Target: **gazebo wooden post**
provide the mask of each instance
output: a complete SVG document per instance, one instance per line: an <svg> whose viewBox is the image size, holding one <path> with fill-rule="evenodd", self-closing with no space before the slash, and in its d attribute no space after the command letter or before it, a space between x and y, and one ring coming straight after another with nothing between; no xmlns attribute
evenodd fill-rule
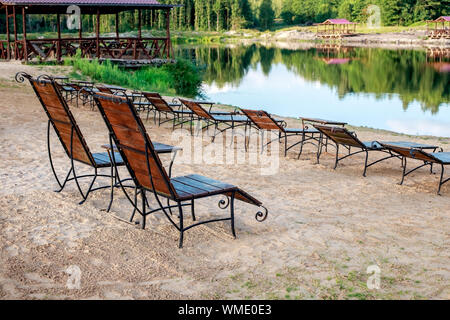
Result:
<svg viewBox="0 0 450 320"><path fill-rule="evenodd" d="M115 15L115 28L116 36L116 40L119 41L119 14L118 11Z"/></svg>
<svg viewBox="0 0 450 320"><path fill-rule="evenodd" d="M96 57L99 58L100 58L100 46L99 48L100 42L100 11L101 10L97 9L96 20Z"/></svg>
<svg viewBox="0 0 450 320"><path fill-rule="evenodd" d="M166 9L166 48L167 54L166 52L167 59L170 59L171 46L171 42L170 25L170 8L168 9Z"/></svg>
<svg viewBox="0 0 450 320"><path fill-rule="evenodd" d="M56 57L57 61L61 61L61 32L60 19L60 15L58 12L57 17L57 48Z"/></svg>
<svg viewBox="0 0 450 320"><path fill-rule="evenodd" d="M14 57L17 61L18 59L18 48L17 43L18 39L17 34L17 28L16 11L16 7L14 4L13 9L13 18L14 36Z"/></svg>
<svg viewBox="0 0 450 320"><path fill-rule="evenodd" d="M141 13L141 9L138 9L138 38L141 39L142 35L142 24Z"/></svg>
<svg viewBox="0 0 450 320"><path fill-rule="evenodd" d="M78 30L79 32L78 33L80 41L80 45L81 43L83 29L82 22L82 17L80 13L79 25L78 26L79 30Z"/></svg>
<svg viewBox="0 0 450 320"><path fill-rule="evenodd" d="M11 56L10 47L10 38L9 21L9 15L8 6L5 7L6 19L6 27L7 45L7 60L10 60Z"/></svg>
<svg viewBox="0 0 450 320"><path fill-rule="evenodd" d="M24 59L27 64L28 61L28 53L27 40L26 21L26 16L25 7L22 7L22 15L23 33L23 49Z"/></svg>

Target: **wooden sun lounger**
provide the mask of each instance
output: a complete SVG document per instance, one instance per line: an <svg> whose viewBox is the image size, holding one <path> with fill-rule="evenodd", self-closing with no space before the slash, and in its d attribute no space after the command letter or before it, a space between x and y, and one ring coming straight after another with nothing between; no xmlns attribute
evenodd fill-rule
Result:
<svg viewBox="0 0 450 320"><path fill-rule="evenodd" d="M349 131L345 128L341 127L318 125L313 126L336 144L336 157L334 169L337 168L339 161L361 153L365 153L365 159L363 176L366 177L367 169L372 166L379 163L392 158L401 158L389 150L383 147L382 142L375 141L363 142L357 137L355 133ZM411 147L434 150L438 148L437 146L425 145L412 142L390 142L393 144L407 145ZM373 151L382 152L388 154L387 156L368 164L369 152ZM339 157L340 146L343 146L349 153L343 157ZM360 149L357 151L352 153L352 148Z"/></svg>
<svg viewBox="0 0 450 320"><path fill-rule="evenodd" d="M159 93L149 92L142 92L143 98L144 96L153 107L154 115L154 120L155 124L158 117L158 124L160 125L170 121L172 121L173 125L173 129L178 125L183 126L183 124L192 121L193 116L193 112L189 110L181 109L180 108L182 105L178 103L169 103L165 100L162 97ZM165 121L161 121L161 114L165 115L166 119ZM171 120L167 115L172 115ZM147 113L147 120L149 116Z"/></svg>
<svg viewBox="0 0 450 320"><path fill-rule="evenodd" d="M94 183L98 177L105 177L110 178L113 184L115 177L112 169L113 167L107 153L91 153L91 152L67 104L53 79L47 76L42 76L36 79L25 73L17 73L16 78L17 82L22 82L26 79L28 79L48 117L47 136L47 146L51 169L60 189L56 192L61 192L69 181L75 181L78 190L83 199L80 204L84 203L91 192L100 189L110 188L111 185L104 186L93 189ZM55 170L52 157L50 138L50 129L52 126L60 142L71 162L69 170L65 178L62 182L58 177ZM76 171L75 162L81 163L94 168L94 174L79 176ZM87 191L83 192L80 183L80 179L92 178ZM111 168L111 175L106 175L98 174L98 170L102 168ZM124 163L117 152L117 165L123 165Z"/></svg>
<svg viewBox="0 0 450 320"><path fill-rule="evenodd" d="M441 172L438 190L438 194L440 195L441 189L444 184L450 180L450 178L444 180L444 172L445 166L450 165L450 152L435 152L436 148L433 152L427 152L422 148L407 146L386 142L379 142L383 147L397 154L401 157L402 161L402 178L400 184L401 186L403 184L405 177L423 167L430 165L432 173L433 164L437 164L441 166ZM407 158L423 161L423 164L407 171Z"/></svg>
<svg viewBox="0 0 450 320"><path fill-rule="evenodd" d="M205 102L189 100L179 98L180 102L190 110L192 111L193 115L192 120L203 121L206 123L205 126L201 127L200 130L206 130L210 128L210 127L214 127L214 132L213 136L212 141L214 141L216 136L224 132L229 129L233 130L237 127L242 126L246 126L249 120L247 116L239 114L236 111L232 112L212 112L212 108L213 104L207 102L210 106L209 111L202 107ZM193 132L193 121L191 121L191 125L190 128L192 134ZM225 124L225 128L220 129L218 125Z"/></svg>
<svg viewBox="0 0 450 320"><path fill-rule="evenodd" d="M183 244L184 232L199 225L220 221L230 221L232 233L235 237L234 216L234 199L240 200L264 209L265 213L259 211L256 216L257 220L262 221L267 218L267 209L263 208L261 202L239 188L233 185L209 178L194 174L173 178L169 177L139 116L129 100L121 97L99 93L93 97L110 132L111 142L114 141L140 194L143 206L139 209L127 195L127 197L134 206L136 210L142 217L142 228L145 228L147 215L158 212L162 212L170 222L180 233L179 245L180 249ZM209 198L218 195L226 196L227 201L223 200L219 202L219 206L223 209L230 207L230 217L213 219L206 221L196 222L194 204L197 199ZM183 207L190 206L193 223L189 226L185 226ZM159 206L155 209L148 208L147 193L152 193ZM179 214L179 222L174 221L170 213L172 208L178 208ZM175 202L177 204L164 206L162 199Z"/></svg>
<svg viewBox="0 0 450 320"><path fill-rule="evenodd" d="M264 135L262 138L262 143L261 148L263 149L275 141L279 141L284 140L284 155L287 156L287 152L295 146L300 145L300 149L298 157L300 157L303 150L303 146L308 143L313 143L314 140L318 142L316 135L320 134L319 130L306 128L286 128L286 123L277 119L274 119L270 114L265 111L259 110L241 109L242 112L248 117L255 128L261 131L262 135L264 134L264 131L275 131L279 132L278 138L264 144ZM301 140L288 147L288 137L292 136L301 136ZM246 142L246 149L247 151L250 141L251 133L249 132L248 138ZM251 130L251 125L248 129Z"/></svg>

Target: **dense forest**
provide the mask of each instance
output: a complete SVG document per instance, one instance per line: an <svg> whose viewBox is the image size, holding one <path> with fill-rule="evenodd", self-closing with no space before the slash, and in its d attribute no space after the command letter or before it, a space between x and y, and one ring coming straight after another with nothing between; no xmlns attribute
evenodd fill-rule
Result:
<svg viewBox="0 0 450 320"><path fill-rule="evenodd" d="M363 22L367 21L369 14L367 9L369 5L377 5L380 9L382 25L409 25L416 22L435 18L442 15L450 15L450 0L439 1L435 0L160 0L161 3L179 4L183 6L172 10L172 28L179 30L194 30L217 31L249 28L270 29L275 22L291 25L297 24L306 25L336 17L345 18L358 22ZM55 16L34 15L29 17L28 28L30 32L55 31ZM163 28L164 22L162 14L157 11L144 10L142 16L144 28ZM137 29L137 12L126 12L121 14L121 21L120 30L123 32ZM102 32L114 31L114 16L102 16L101 27ZM93 31L95 23L95 16L83 16L84 31ZM0 32L5 32L4 14L0 14Z"/></svg>

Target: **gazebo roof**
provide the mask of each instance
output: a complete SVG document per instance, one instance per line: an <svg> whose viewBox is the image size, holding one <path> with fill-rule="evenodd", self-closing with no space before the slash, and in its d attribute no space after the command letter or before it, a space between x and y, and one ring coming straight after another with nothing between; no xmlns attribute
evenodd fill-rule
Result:
<svg viewBox="0 0 450 320"><path fill-rule="evenodd" d="M23 6L27 6L27 13L46 13L50 14L57 13L66 13L67 7L73 5L79 6L81 9L81 13L92 13L99 9L100 9L102 13L117 12L129 10L150 8L155 9L170 9L178 5L162 4L155 0L0 0L0 7L8 5Z"/></svg>
<svg viewBox="0 0 450 320"><path fill-rule="evenodd" d="M450 22L450 16L442 16L433 21L438 22L443 22L447 21L445 22Z"/></svg>
<svg viewBox="0 0 450 320"><path fill-rule="evenodd" d="M356 23L348 21L347 19L328 19L322 23L320 24L328 24L341 25L356 24Z"/></svg>

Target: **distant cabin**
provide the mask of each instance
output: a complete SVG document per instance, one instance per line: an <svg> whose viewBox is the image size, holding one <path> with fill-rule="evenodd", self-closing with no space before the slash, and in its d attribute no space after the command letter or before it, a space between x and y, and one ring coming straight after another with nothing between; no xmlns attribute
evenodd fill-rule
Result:
<svg viewBox="0 0 450 320"><path fill-rule="evenodd" d="M427 21L427 26L428 36L432 39L450 39L450 16L442 16L434 20Z"/></svg>
<svg viewBox="0 0 450 320"><path fill-rule="evenodd" d="M321 23L315 24L317 28L317 32L316 33L318 38L327 39L338 39L343 37L352 36L356 35L356 27L357 23L348 21L347 19L328 19Z"/></svg>

